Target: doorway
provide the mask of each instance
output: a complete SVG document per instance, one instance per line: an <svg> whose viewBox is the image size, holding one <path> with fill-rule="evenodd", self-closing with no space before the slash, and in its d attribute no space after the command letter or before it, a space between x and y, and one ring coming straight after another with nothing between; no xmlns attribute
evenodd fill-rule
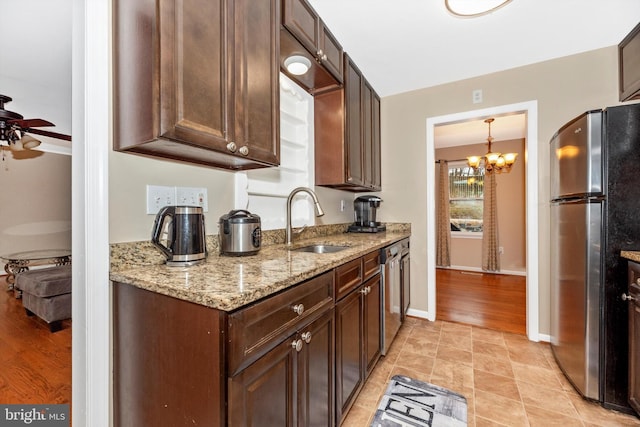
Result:
<svg viewBox="0 0 640 427"><path fill-rule="evenodd" d="M435 126L449 123L463 122L481 117L486 117L519 113L525 114L527 119L527 127L523 160L525 165L526 217L526 329L528 338L533 341L539 341L538 254L538 221L537 202L538 196L537 157L537 101L531 101L523 103L512 104L429 118L427 120L427 140L426 144L427 162L427 176L431 183L435 183ZM427 228L428 232L427 247L427 276L428 316L429 320L436 320L436 295L435 228L436 224L435 207L435 185L427 185Z"/></svg>

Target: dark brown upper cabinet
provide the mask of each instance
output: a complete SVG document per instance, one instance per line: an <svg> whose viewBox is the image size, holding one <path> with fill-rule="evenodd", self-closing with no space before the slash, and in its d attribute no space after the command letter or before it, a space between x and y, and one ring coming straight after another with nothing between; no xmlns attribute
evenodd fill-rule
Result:
<svg viewBox="0 0 640 427"><path fill-rule="evenodd" d="M187 1L114 0L114 146L115 150L234 170L268 167L279 164L279 86L280 0L193 0Z"/></svg>
<svg viewBox="0 0 640 427"><path fill-rule="evenodd" d="M345 70L344 77L344 85L341 89L316 95L314 99L315 129L315 167L316 185L351 191L379 191L381 187L380 138L380 99L353 61L344 53Z"/></svg>
<svg viewBox="0 0 640 427"><path fill-rule="evenodd" d="M618 47L619 65L619 101L626 101L636 99L640 99L640 23L622 40Z"/></svg>
<svg viewBox="0 0 640 427"><path fill-rule="evenodd" d="M338 88L343 83L343 51L342 47L309 3L305 0L282 0L281 66L283 71L291 78L300 84L313 94ZM303 75L293 75L287 72L284 62L291 55L300 55L309 59L312 65L309 71Z"/></svg>

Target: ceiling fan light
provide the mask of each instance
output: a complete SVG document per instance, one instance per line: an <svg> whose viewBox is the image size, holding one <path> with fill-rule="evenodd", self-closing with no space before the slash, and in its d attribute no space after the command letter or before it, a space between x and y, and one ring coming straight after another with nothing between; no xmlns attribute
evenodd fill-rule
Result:
<svg viewBox="0 0 640 427"><path fill-rule="evenodd" d="M508 4L512 0L445 0L445 6L447 10L455 16L464 17L475 17L484 15L492 12Z"/></svg>
<svg viewBox="0 0 640 427"><path fill-rule="evenodd" d="M36 139L31 136L27 134L24 134L20 141L23 148L26 149L32 149L39 146L41 143L41 141Z"/></svg>
<svg viewBox="0 0 640 427"><path fill-rule="evenodd" d="M307 58L303 56L299 55L293 55L286 58L284 64L288 72L294 75L303 75L308 71L311 66L311 61Z"/></svg>
<svg viewBox="0 0 640 427"><path fill-rule="evenodd" d="M13 151L24 151L24 146L23 148L22 140L17 140L10 143L9 144L9 148Z"/></svg>

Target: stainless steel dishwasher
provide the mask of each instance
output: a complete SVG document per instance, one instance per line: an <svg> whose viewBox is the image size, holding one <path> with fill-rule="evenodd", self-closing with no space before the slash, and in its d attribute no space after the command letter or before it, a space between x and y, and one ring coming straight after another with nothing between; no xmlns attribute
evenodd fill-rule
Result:
<svg viewBox="0 0 640 427"><path fill-rule="evenodd" d="M387 354L390 346L401 325L402 319L402 307L401 294L402 278L401 274L402 240L382 249L381 248L382 280L382 307L383 325L381 334L383 343L382 348L382 355Z"/></svg>

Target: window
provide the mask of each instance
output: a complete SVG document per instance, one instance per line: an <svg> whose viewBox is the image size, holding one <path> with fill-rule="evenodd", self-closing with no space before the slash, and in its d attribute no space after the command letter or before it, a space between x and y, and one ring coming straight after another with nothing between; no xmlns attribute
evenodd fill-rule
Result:
<svg viewBox="0 0 640 427"><path fill-rule="evenodd" d="M449 202L451 230L453 232L482 234L483 228L483 200L484 178L484 168L480 167L476 170L468 166L464 163L451 163L449 166Z"/></svg>

